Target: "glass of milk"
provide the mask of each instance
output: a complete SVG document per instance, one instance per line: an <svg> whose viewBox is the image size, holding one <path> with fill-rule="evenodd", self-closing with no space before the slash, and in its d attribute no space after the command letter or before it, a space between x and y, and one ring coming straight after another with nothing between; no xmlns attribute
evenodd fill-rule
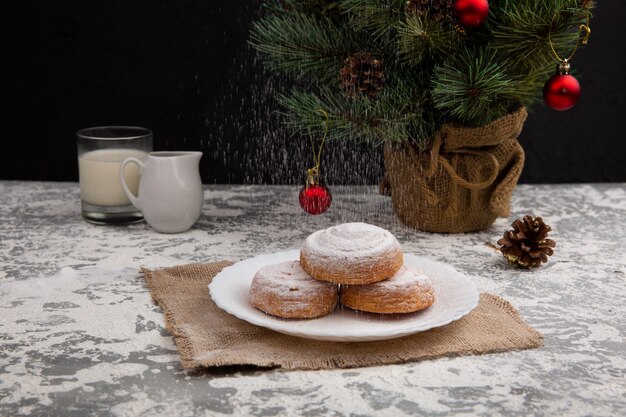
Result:
<svg viewBox="0 0 626 417"><path fill-rule="evenodd" d="M99 224L126 224L144 220L141 212L134 207L127 198L121 185L119 169L122 161L127 158L132 157L144 160L148 152L152 151L153 134L151 130L139 127L114 126L86 128L77 132L78 142L78 154L79 176L82 216L89 222ZM135 164L128 164L124 172L126 183L133 194L137 195L139 180L139 167Z"/></svg>

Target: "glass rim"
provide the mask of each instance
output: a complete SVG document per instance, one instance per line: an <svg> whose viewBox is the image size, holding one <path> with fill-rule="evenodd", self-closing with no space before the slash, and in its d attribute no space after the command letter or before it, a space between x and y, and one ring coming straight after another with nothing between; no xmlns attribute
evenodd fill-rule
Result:
<svg viewBox="0 0 626 417"><path fill-rule="evenodd" d="M137 126L99 126L95 127L90 127L79 130L76 134L79 139L100 140L108 140L112 141L141 139L153 136L152 130ZM114 130L125 131L129 134L117 136L102 136L102 134L98 134L99 131Z"/></svg>

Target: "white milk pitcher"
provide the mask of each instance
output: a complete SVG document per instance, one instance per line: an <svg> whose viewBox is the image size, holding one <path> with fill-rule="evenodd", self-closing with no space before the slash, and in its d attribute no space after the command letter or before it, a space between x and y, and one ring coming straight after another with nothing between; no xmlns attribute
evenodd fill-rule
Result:
<svg viewBox="0 0 626 417"><path fill-rule="evenodd" d="M202 156L202 152L150 152L144 162L134 157L126 158L120 165L120 177L125 194L134 206L142 212L147 223L158 232L165 233L179 233L187 230L200 218L203 201L203 195L202 184L199 172L199 162ZM132 162L140 166L140 178L137 197L131 193L125 181L124 172L125 166Z"/></svg>

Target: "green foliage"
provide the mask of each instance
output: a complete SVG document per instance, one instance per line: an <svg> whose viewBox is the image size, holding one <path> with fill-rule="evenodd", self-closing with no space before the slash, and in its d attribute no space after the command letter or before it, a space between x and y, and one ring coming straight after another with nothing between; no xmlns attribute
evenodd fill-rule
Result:
<svg viewBox="0 0 626 417"><path fill-rule="evenodd" d="M468 126L479 126L487 123L493 119L505 115L521 105L530 102L533 97L533 92L524 79L507 74L507 61L497 59L496 50L464 49L436 68L434 74L432 95L436 107L453 120L459 121Z"/></svg>
<svg viewBox="0 0 626 417"><path fill-rule="evenodd" d="M409 137L414 126L418 126L421 121L418 101L408 95L411 90L406 87L388 87L385 92L375 99L364 97L357 100L351 99L328 88L321 88L317 95L295 89L288 94L279 97L279 102L290 111L285 114L287 123L300 136L310 133L316 137L321 137L324 133L325 124L327 123L329 139L363 142L379 143L386 140L396 142L403 142ZM327 121L324 112L329 116Z"/></svg>
<svg viewBox="0 0 626 417"><path fill-rule="evenodd" d="M253 25L251 43L259 52L267 69L293 81L292 88L278 97L286 122L298 135L321 135L327 125L329 139L376 143L410 141L424 148L442 123L459 122L471 127L486 124L522 105L529 106L539 97L541 86L555 70L557 61L552 55L549 43L550 38L558 54L566 58L579 40L578 27L587 20L592 2L583 0L490 0L490 17L480 29L461 31L452 20L431 20L427 13L418 16L407 13L406 0L265 0L264 16ZM374 98L367 97L347 98L342 89L339 72L347 57L359 52L369 52L382 59L385 82L383 92ZM327 122L320 109L328 114Z"/></svg>
<svg viewBox="0 0 626 417"><path fill-rule="evenodd" d="M571 51L579 38L577 30L580 24L585 23L585 15L580 8L580 0L548 1L526 0L506 1L496 7L495 19L489 25L493 39L492 46L510 57L512 65L519 65L526 70L544 67L549 64L553 70L555 66L550 50L549 37L558 49L567 52Z"/></svg>
<svg viewBox="0 0 626 417"><path fill-rule="evenodd" d="M339 0L339 7L342 11L343 15L347 16L351 28L357 31L368 31L373 37L392 36L394 27L403 19L404 15L405 0Z"/></svg>
<svg viewBox="0 0 626 417"><path fill-rule="evenodd" d="M400 53L400 59L414 65L418 65L424 61L428 61L435 62L444 60L446 55L458 49L461 43L461 37L459 32L451 25L429 20L427 16L408 16L405 20L397 24L399 36L399 40L398 44Z"/></svg>
<svg viewBox="0 0 626 417"><path fill-rule="evenodd" d="M312 16L297 12L289 14L273 15L254 23L251 38L251 43L264 57L267 68L273 71L287 75L297 79L309 75L318 75L325 81L336 79L345 51L345 47L350 44L349 35L336 26L331 20L322 16Z"/></svg>

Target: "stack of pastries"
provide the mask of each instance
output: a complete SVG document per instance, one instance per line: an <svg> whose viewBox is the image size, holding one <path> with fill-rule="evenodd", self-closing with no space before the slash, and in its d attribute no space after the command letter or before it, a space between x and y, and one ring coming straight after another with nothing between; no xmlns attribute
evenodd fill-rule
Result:
<svg viewBox="0 0 626 417"><path fill-rule="evenodd" d="M280 317L301 319L318 317L331 313L339 303L354 310L383 314L415 312L429 307L435 300L434 289L430 280L425 274L403 265L403 251L395 237L388 231L379 227L363 223L345 223L312 233L305 241L300 253L300 261L292 261L264 267L257 272L250 287L250 301L251 305L269 314Z"/></svg>

